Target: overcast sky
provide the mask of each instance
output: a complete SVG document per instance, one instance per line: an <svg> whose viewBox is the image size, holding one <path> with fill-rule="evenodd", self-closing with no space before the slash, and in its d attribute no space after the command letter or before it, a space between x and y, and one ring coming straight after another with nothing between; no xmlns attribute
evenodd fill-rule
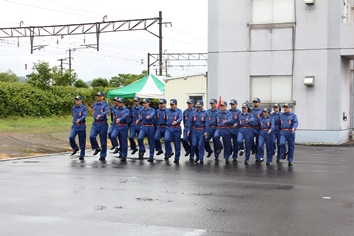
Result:
<svg viewBox="0 0 354 236"><path fill-rule="evenodd" d="M72 24L101 22L106 14L106 21L126 20L158 17L161 10L164 22L171 22L172 26L163 27L163 49L168 53L207 53L207 0L102 0L98 1L68 0L0 0L0 28L19 27L22 20L24 27L33 26ZM159 47L159 41L157 37L145 31L133 31L129 32L117 32L100 34L100 51L93 49L77 49L72 54L72 67L81 79L88 81L98 77L110 78L120 73L125 74L129 73L138 74L147 69L147 53L158 53ZM51 66L60 65L58 59L68 57L68 48L80 48L82 44L96 44L96 35L86 35L66 36L62 39L58 37L34 37L34 45L49 45L40 50L36 50L30 55L30 38L22 38L0 39L0 73L10 69L19 76L24 76L32 72L32 65L39 60L47 61ZM207 69L205 60L197 63L205 66L191 67L178 67L176 63L171 63L167 72L173 76L181 76L205 73ZM158 23L149 29L158 35ZM179 62L178 65L186 65L190 62ZM155 73L156 67L152 67L151 72ZM25 64L29 66L25 71ZM68 64L63 66L68 69Z"/></svg>

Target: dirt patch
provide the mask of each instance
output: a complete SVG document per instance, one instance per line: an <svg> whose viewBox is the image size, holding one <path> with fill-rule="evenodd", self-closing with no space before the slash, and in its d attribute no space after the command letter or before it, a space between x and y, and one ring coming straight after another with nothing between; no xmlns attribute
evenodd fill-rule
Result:
<svg viewBox="0 0 354 236"><path fill-rule="evenodd" d="M65 152L69 152L72 151L70 146L68 137L70 133L66 132L55 132L35 134L26 133L2 132L0 134L0 159L4 159L16 157L36 156L46 154ZM89 148L89 140L87 137L87 148Z"/></svg>

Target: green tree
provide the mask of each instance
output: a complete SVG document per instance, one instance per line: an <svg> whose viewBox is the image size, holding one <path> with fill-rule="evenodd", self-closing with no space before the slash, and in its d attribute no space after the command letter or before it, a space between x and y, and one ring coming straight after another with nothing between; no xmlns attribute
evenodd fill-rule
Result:
<svg viewBox="0 0 354 236"><path fill-rule="evenodd" d="M118 76L115 76L110 79L109 83L110 87L123 87L132 83L142 78L147 75L147 71L145 70L140 74L118 74Z"/></svg>
<svg viewBox="0 0 354 236"><path fill-rule="evenodd" d="M53 77L52 70L49 66L49 63L44 61L39 61L36 63L34 63L33 70L34 70L29 76L29 77L26 82L31 85L39 88L44 89L48 87L52 84L53 81L52 80Z"/></svg>
<svg viewBox="0 0 354 236"><path fill-rule="evenodd" d="M88 88L89 86L81 79L79 79L74 82L74 87L79 88Z"/></svg>
<svg viewBox="0 0 354 236"><path fill-rule="evenodd" d="M76 80L76 73L74 73L69 70L65 70L64 73L62 71L58 70L58 66L57 68L56 66L52 68L53 80L53 85L58 86L71 86Z"/></svg>
<svg viewBox="0 0 354 236"><path fill-rule="evenodd" d="M94 79L93 78L91 85L93 87L108 87L109 84L107 79L103 78L99 78L101 77Z"/></svg>
<svg viewBox="0 0 354 236"><path fill-rule="evenodd" d="M5 82L19 82L19 78L15 73L10 70L5 71L7 72L0 72L0 81Z"/></svg>

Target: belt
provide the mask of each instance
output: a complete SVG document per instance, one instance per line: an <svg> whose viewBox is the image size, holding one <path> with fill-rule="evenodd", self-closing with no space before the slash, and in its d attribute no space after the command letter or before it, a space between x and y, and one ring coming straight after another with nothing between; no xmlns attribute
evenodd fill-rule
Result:
<svg viewBox="0 0 354 236"><path fill-rule="evenodd" d="M149 127L154 125L152 124L142 124L142 126L146 126Z"/></svg>
<svg viewBox="0 0 354 236"><path fill-rule="evenodd" d="M78 122L80 123L75 123L75 125L81 125L87 123L85 122Z"/></svg>
<svg viewBox="0 0 354 236"><path fill-rule="evenodd" d="M292 128L282 128L283 131L292 131Z"/></svg>
<svg viewBox="0 0 354 236"><path fill-rule="evenodd" d="M128 124L117 124L115 125L122 126L126 126Z"/></svg>
<svg viewBox="0 0 354 236"><path fill-rule="evenodd" d="M258 128L258 126L252 126L252 128Z"/></svg>
<svg viewBox="0 0 354 236"><path fill-rule="evenodd" d="M168 126L171 128L175 128L181 126L179 124L177 125Z"/></svg>
<svg viewBox="0 0 354 236"><path fill-rule="evenodd" d="M226 128L230 128L230 126L217 126L217 128L226 129Z"/></svg>
<svg viewBox="0 0 354 236"><path fill-rule="evenodd" d="M198 130L204 130L205 129L204 125L203 127L193 127L193 129Z"/></svg>
<svg viewBox="0 0 354 236"><path fill-rule="evenodd" d="M106 120L102 121L97 121L94 123L99 124L106 123L108 121Z"/></svg>
<svg viewBox="0 0 354 236"><path fill-rule="evenodd" d="M167 127L166 126L166 125L157 125L161 128Z"/></svg>
<svg viewBox="0 0 354 236"><path fill-rule="evenodd" d="M253 127L247 126L242 126L239 128L251 128Z"/></svg>
<svg viewBox="0 0 354 236"><path fill-rule="evenodd" d="M208 127L210 128L216 128L216 126L212 125L210 126Z"/></svg>
<svg viewBox="0 0 354 236"><path fill-rule="evenodd" d="M267 128L261 128L261 130L270 130Z"/></svg>

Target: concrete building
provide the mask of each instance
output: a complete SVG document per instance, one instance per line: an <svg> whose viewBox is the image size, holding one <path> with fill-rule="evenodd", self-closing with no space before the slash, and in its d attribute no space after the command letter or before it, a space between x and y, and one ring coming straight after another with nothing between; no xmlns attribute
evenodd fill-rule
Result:
<svg viewBox="0 0 354 236"><path fill-rule="evenodd" d="M222 96L223 100L237 99L240 103L258 96L262 101L262 106L270 106L276 102L290 102L294 104L293 111L298 115L299 125L296 135L296 143L310 143L339 144L349 140L353 127L353 64L351 60L354 58L354 27L353 18L354 1L349 0L209 0L208 29L208 98Z"/></svg>

